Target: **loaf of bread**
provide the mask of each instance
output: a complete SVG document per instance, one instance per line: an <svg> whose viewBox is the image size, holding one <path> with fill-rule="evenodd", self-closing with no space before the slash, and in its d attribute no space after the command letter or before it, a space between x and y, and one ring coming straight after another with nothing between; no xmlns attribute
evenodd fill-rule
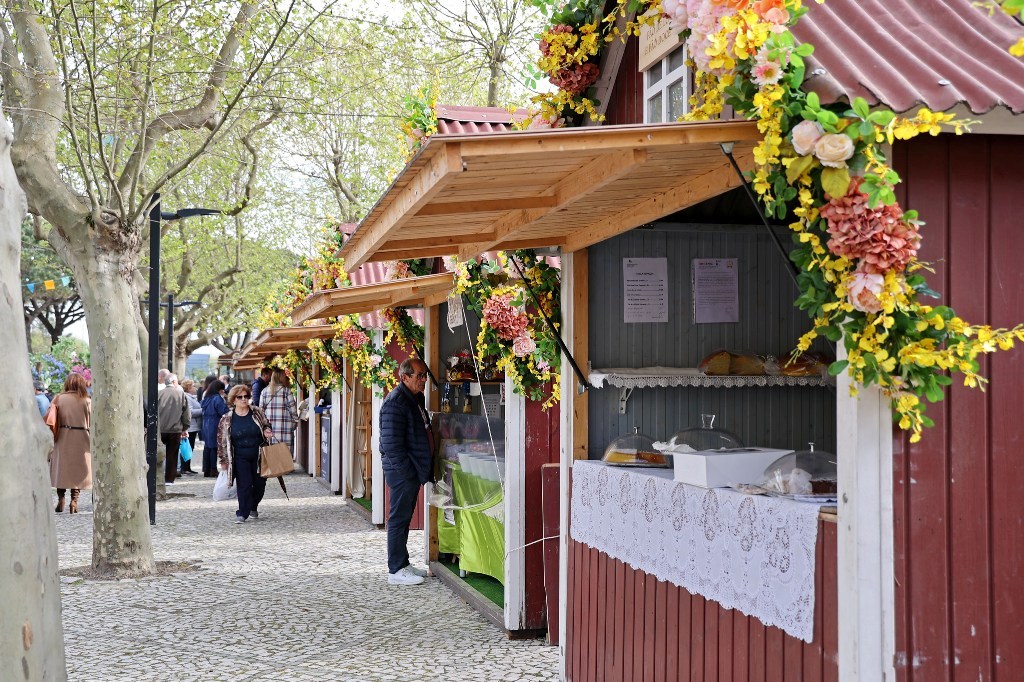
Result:
<svg viewBox="0 0 1024 682"><path fill-rule="evenodd" d="M698 368L707 376L744 376L761 375L765 373L764 361L757 356L740 354L721 349L709 355L699 363Z"/></svg>

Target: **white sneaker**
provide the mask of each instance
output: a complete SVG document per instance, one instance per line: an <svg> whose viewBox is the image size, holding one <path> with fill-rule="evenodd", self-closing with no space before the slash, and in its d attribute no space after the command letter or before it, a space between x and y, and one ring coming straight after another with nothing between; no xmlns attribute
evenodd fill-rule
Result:
<svg viewBox="0 0 1024 682"><path fill-rule="evenodd" d="M417 576L426 578L427 574L427 571L412 565L405 566L405 570Z"/></svg>
<svg viewBox="0 0 1024 682"><path fill-rule="evenodd" d="M405 567L397 572L388 576L388 583L394 585L416 585L424 582L424 578L416 574L409 570L409 567Z"/></svg>

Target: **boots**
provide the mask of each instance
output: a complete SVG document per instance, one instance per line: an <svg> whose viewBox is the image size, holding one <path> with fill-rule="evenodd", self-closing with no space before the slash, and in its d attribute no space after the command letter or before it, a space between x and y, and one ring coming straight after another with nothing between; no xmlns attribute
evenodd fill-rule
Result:
<svg viewBox="0 0 1024 682"><path fill-rule="evenodd" d="M66 489L57 489L58 500L57 505L55 508L55 512L60 513L64 511Z"/></svg>
<svg viewBox="0 0 1024 682"><path fill-rule="evenodd" d="M80 489L71 489L71 498L69 506L69 513L74 514L78 512L78 501L80 493Z"/></svg>

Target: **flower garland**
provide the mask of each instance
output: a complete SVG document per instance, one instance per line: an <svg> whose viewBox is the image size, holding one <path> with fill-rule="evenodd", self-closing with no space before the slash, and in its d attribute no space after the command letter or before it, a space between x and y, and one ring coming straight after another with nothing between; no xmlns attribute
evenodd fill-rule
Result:
<svg viewBox="0 0 1024 682"><path fill-rule="evenodd" d="M428 86L419 88L414 95L407 95L402 99L406 112L400 124L400 128L403 133L400 137L406 146L406 161L412 158L430 136L436 133L438 129L437 106L437 97L438 85L436 77L435 82Z"/></svg>
<svg viewBox="0 0 1024 682"><path fill-rule="evenodd" d="M599 103L589 92L601 73L597 63L602 47L613 40L639 34L642 25L653 25L659 16L660 0L649 2L641 0L617 0L615 8L605 16L601 14L604 4L595 0L576 0L556 9L550 17L551 26L540 34L539 48L541 56L537 63L541 75L546 75L549 81L558 88L555 92L538 94L530 100L540 109L534 116L516 124L516 128L540 129L562 127L568 120L577 122L585 115L596 121L605 119L597 110ZM636 12L636 18L627 21L624 30L616 26L620 17L627 17Z"/></svg>
<svg viewBox="0 0 1024 682"><path fill-rule="evenodd" d="M338 318L334 328L338 331L334 341L339 342L338 351L350 364L354 377L365 386L374 388L377 395L383 395L397 385L397 377L398 364L385 349L374 345L369 331L359 324L357 315L347 315Z"/></svg>
<svg viewBox="0 0 1024 682"><path fill-rule="evenodd" d="M381 313L386 322L384 342L386 346L394 340L402 347L409 350L414 355L420 353L424 346L425 340L425 332L422 326L415 322L404 307L383 309ZM390 281L431 274L432 259L408 259L388 262L385 279Z"/></svg>
<svg viewBox="0 0 1024 682"><path fill-rule="evenodd" d="M559 272L531 250L522 250L509 253L499 252L496 260L479 263L475 260L453 262L455 277L454 295L466 294L467 306L481 317L481 328L477 340L476 356L480 363L497 357L496 367L512 380L516 392L542 402L545 409L560 402L560 350L554 337L526 289L517 269L509 259L515 259L548 317L559 327Z"/></svg>
<svg viewBox="0 0 1024 682"><path fill-rule="evenodd" d="M1024 325L1005 330L967 324L947 306L925 306L918 297L933 295L920 272L927 268L916 258L921 239L917 212L904 210L896 203L894 187L901 179L887 164L884 145L951 128L959 135L974 122L923 109L909 117L869 106L861 98L845 103L822 104L816 94L803 92L804 59L814 48L807 44L797 46L790 29L806 11L800 0L665 0L663 14L681 31L697 73L690 120L716 117L725 103L756 122L764 138L755 146L752 183L770 215L782 219L791 211L795 219L790 225L797 247L790 256L800 268L798 306L808 312L814 327L800 339L797 352L806 351L817 336L844 342L847 358L829 367L834 375L846 370L857 385L877 385L890 397L900 428L912 431L911 442L919 441L923 427L932 426L922 399L932 402L943 399L943 387L952 383L947 371L961 371L966 386L981 386L985 380L978 375L977 356L1024 341Z"/></svg>
<svg viewBox="0 0 1024 682"><path fill-rule="evenodd" d="M978 3L988 7L990 13L997 7L1012 17L1016 13L1020 21L1024 24L1024 0L991 0L990 2ZM1011 55L1024 58L1024 36L1009 47L1008 51Z"/></svg>

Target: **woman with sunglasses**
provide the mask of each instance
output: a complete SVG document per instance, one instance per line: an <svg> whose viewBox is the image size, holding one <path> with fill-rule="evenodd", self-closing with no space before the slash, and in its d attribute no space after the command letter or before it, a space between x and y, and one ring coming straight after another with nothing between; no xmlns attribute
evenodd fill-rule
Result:
<svg viewBox="0 0 1024 682"><path fill-rule="evenodd" d="M238 509L236 513L235 523L243 523L249 518L259 518L257 507L262 499L266 488L266 480L259 475L259 449L268 443L273 434L270 424L261 409L251 405L251 389L243 383L230 388L227 403L231 409L222 417L218 426L218 454L220 469L228 473L228 487L237 483Z"/></svg>

